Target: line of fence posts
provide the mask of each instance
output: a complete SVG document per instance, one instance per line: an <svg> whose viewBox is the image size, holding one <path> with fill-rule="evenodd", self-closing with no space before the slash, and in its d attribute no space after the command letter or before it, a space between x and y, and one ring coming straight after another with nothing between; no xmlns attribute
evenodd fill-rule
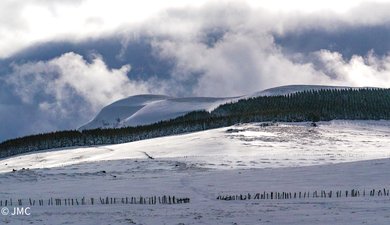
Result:
<svg viewBox="0 0 390 225"><path fill-rule="evenodd" d="M63 206L86 205L105 204L103 205L112 204L147 204L151 205L160 204L177 204L190 203L190 198L187 197L183 198L179 198L175 196L165 195L163 196L157 196L145 197L141 196L137 197L124 197L120 198L114 197L99 197L99 199L82 197L81 199L77 198L50 198L45 201L44 199L40 199L36 200L28 197L27 205L32 206ZM373 189L366 192L366 190L361 191L356 189L341 191L343 190L331 191L327 191L323 190L310 192L311 191L299 192L266 192L253 194L225 195L220 195L216 198L219 200L239 200L262 199L290 199L323 198L330 198L334 197L338 198L347 197L371 197L390 196L390 190L385 188L381 189ZM4 200L0 200L0 206L23 206L23 199L17 199L15 203L12 198Z"/></svg>
<svg viewBox="0 0 390 225"><path fill-rule="evenodd" d="M145 197L141 196L137 197L110 197L88 198L84 197L80 198L48 198L47 200L41 199L36 200L36 199L29 198L25 201L23 201L27 199L17 199L16 204L13 202L12 198L4 200L0 200L0 206L22 206L26 205L31 206L68 206L89 205L93 205L100 204L104 205L113 204L146 204L150 205L163 204L181 204L190 203L190 198L186 197L179 197L167 195L162 196L157 196Z"/></svg>
<svg viewBox="0 0 390 225"><path fill-rule="evenodd" d="M371 197L390 196L390 190L385 188L381 189L373 189L366 193L366 190L361 191L356 189L341 191L343 190L331 191L327 191L323 190L310 192L311 191L299 192L265 192L252 194L248 193L247 194L225 195L219 195L216 200L242 200L259 199L263 200L268 199L295 199L318 198L334 198L334 197L338 198L347 197L345 198L352 197L367 197L365 196Z"/></svg>

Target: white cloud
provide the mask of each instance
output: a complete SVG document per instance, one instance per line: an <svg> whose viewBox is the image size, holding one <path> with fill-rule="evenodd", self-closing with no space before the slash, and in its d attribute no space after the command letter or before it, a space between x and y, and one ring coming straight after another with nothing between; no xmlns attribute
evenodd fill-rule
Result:
<svg viewBox="0 0 390 225"><path fill-rule="evenodd" d="M314 25L325 18L316 20L314 15L309 16L310 20L305 22L305 17L285 17L274 21L269 18L275 18L268 13L261 14L262 10L254 10L248 7L242 7L209 5L210 6L186 13L180 10L167 14L157 27L152 23L144 28L156 32L152 34L158 37L162 34L163 38L156 38L153 43L154 48L160 57L174 61L175 67L172 74L172 78L179 83L196 79L197 82L191 93L200 96L221 96L246 94L275 86L294 84L313 84L359 86L390 87L389 63L390 57L377 58L372 52L365 57L359 56L354 56L349 61L345 61L339 53L324 50L315 54L315 58L302 62L294 61L281 50L274 42L272 32L279 31L304 29L306 26L319 29ZM223 30L223 36L210 46L206 42L208 33L214 30ZM335 19L344 23L326 23L321 26L331 29L340 29L348 23L344 16ZM318 61L323 67L319 68L313 65L314 61ZM272 24L281 25L281 29L272 27ZM368 21L361 19L361 24L365 25ZM352 21L356 18L351 16L348 21ZM372 21L368 23L374 24L379 21ZM160 31L161 27L168 28ZM298 28L300 24L303 28Z"/></svg>
<svg viewBox="0 0 390 225"><path fill-rule="evenodd" d="M332 63L363 65L357 56L349 62L341 62L343 58L328 60L325 52L319 53L318 57L329 70L316 70L310 62L302 63L294 62L281 51L280 47L274 43L273 32L280 32L314 26L324 20L322 27L336 28L338 23L332 25L334 21L352 21L356 19L351 13L361 8L356 8L343 16L332 18L328 15L320 16L312 14L302 14L276 13L271 3L262 6L274 12L252 8L262 5L249 0L246 4L238 4L231 1L215 2L202 6L206 1L201 1L195 4L185 1L169 1L164 3L147 1L128 10L143 9L149 12L148 16L156 15L154 19L148 20L137 28L130 26L120 33L124 35L122 52L118 52L118 57L123 57L123 52L134 33L147 36L152 39L153 49L159 57L172 60L175 65L170 81L157 85L160 80L141 82L129 81L126 75L130 68L126 65L119 69L110 70L98 56L90 65L79 55L70 53L46 62L29 63L14 66L13 84L19 86L18 94L27 102L38 95L42 95L39 85L29 85L29 80L44 86L49 81L49 86L43 89L44 93L55 98L58 103L66 100L69 95L77 95L87 102L94 110L118 98L151 90L155 93L175 94L180 93L188 94L220 96L245 94L274 86L292 84L336 84L355 85L362 84L363 78L347 79ZM120 0L115 0L109 8L105 0L91 2L86 0L80 3L68 2L68 7L58 7L59 1L51 4L51 9L47 12L61 20L63 12L77 6L75 18L71 18L69 23L55 29L62 29L67 32L72 20L83 18L93 23L102 23L103 31L108 20L105 16L113 14L112 9L121 8L117 13L118 18L112 20L113 25L126 21L121 16L127 9ZM223 36L210 46L206 43L209 33L220 29ZM385 76L372 72L372 83L385 84L374 80L384 80ZM182 83L197 81L191 90L183 90ZM164 13L154 14L159 10L175 6L179 7L192 6L188 8L167 9ZM46 102L42 102L41 107L46 110L52 106ZM83 7L91 8L90 12L82 16L77 14L86 11ZM145 8L155 3L150 12ZM132 15L142 20L147 17ZM371 64L359 69L370 69ZM351 2L349 9L357 4ZM382 11L377 18L382 18ZM46 19L43 12L42 21ZM132 6L132 3L127 3L126 6ZM303 1L297 5L308 3ZM174 83L174 87L166 88ZM106 14L101 12L106 8ZM360 22L367 23L366 19ZM378 8L375 4L370 6ZM295 8L287 5L291 9Z"/></svg>
<svg viewBox="0 0 390 225"><path fill-rule="evenodd" d="M118 31L124 27L141 27L143 22L154 18L158 21L167 10L181 9L187 12L204 7L214 6L238 8L244 6L254 9L263 9L258 15L260 19L262 14L271 14L269 26L277 29L288 30L288 26L301 27L308 23L315 21L312 25L332 27L336 17L345 22L354 24L359 23L380 23L384 20L388 21L388 7L384 6L385 0L378 0L360 8L360 4L373 1L361 0L354 0L338 1L334 0L320 1L299 0L295 1L275 0L271 1L265 0L167 0L164 1L156 0L131 1L123 0L44 0L1 0L0 5L0 58L7 57L24 48L38 42L62 39L75 41L107 34ZM226 20L230 20L228 15L220 15ZM294 20L295 17L306 17L299 20ZM317 23L319 18L324 18L321 23ZM329 21L322 25L325 20Z"/></svg>
<svg viewBox="0 0 390 225"><path fill-rule="evenodd" d="M337 0L315 0L317 1L309 0L296 0L292 1L286 0L271 0L273 1L265 0L253 0L248 2L253 6L261 7L271 11L278 12L301 12L310 13L317 12L332 11L336 13L343 13L347 12L353 8L357 7L362 4L369 3L388 3L388 0L341 0L343 1Z"/></svg>
<svg viewBox="0 0 390 225"><path fill-rule="evenodd" d="M172 73L172 77L177 83L195 80L197 81L191 94L202 96L228 96L247 94L267 88L281 85L296 84L332 84L336 82L320 71L316 71L311 63L295 63L282 53L281 49L275 44L270 29L272 29L270 18L268 14L258 14L263 11L252 10L248 7L235 7L231 6L221 7L214 5L196 11L192 11L190 15L176 11L164 17L159 27L175 26L157 33L152 34L158 37L163 33L162 38L156 38L153 42L153 46L159 57L175 61L175 67ZM215 30L221 30L222 36L210 45L207 40ZM155 25L152 23L144 29L155 31Z"/></svg>
<svg viewBox="0 0 390 225"><path fill-rule="evenodd" d="M375 56L373 52L368 53L366 57L355 55L348 61L344 60L341 54L337 52L332 52L327 50L323 50L316 53L323 64L326 71L336 77L339 82L353 86L383 87L390 88L390 56L385 56L380 58Z"/></svg>
<svg viewBox="0 0 390 225"><path fill-rule="evenodd" d="M251 35L233 32L224 35L226 36L213 47L209 48L206 44L194 41L190 42L183 42L163 41L154 45L160 49L161 57L173 58L176 62L176 66L173 74L173 78L178 80L193 79L193 76L197 76L198 82L194 89L194 94L200 96L227 96L247 94L267 88L275 86L293 84L329 84L335 82L323 73L315 70L311 64L304 64L294 63L284 56L274 44L271 37L259 35Z"/></svg>
<svg viewBox="0 0 390 225"><path fill-rule="evenodd" d="M167 8L175 7L198 6L206 2L205 0L194 1L186 0L169 0L165 1L147 0L139 1L117 0L68 0L64 1L58 0L1 0L0 5L0 58L7 57L18 51L35 43L56 39L65 39L75 41L90 37L94 37L112 32L123 26L132 26L152 17Z"/></svg>
<svg viewBox="0 0 390 225"><path fill-rule="evenodd" d="M13 65L13 73L7 76L7 82L14 87L15 93L27 104L37 104L42 112L52 116L66 118L74 116L81 116L85 118L90 118L102 107L114 101L131 95L150 92L149 88L144 82L131 80L126 76L130 69L130 65L125 65L118 69L108 69L101 56L95 56L90 64L79 55L71 52L48 61L33 62L19 65Z"/></svg>

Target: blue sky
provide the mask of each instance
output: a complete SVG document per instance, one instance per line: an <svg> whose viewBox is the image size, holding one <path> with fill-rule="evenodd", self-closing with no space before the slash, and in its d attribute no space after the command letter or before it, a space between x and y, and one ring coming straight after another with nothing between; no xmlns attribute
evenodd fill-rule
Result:
<svg viewBox="0 0 390 225"><path fill-rule="evenodd" d="M250 93L275 86L294 84L315 84L390 87L390 20L388 16L390 1L284 1L280 0L266 1L203 1L177 0L162 1L146 0L142 1L112 0L5 0L0 2L0 141L30 134L66 129L75 129L87 122L104 106L116 100L132 95L150 93L178 96L233 96Z"/></svg>

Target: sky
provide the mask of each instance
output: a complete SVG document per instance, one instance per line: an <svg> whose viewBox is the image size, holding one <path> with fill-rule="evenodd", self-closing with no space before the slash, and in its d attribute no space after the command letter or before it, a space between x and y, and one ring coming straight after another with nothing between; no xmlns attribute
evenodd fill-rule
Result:
<svg viewBox="0 0 390 225"><path fill-rule="evenodd" d="M313 1L305 0L288 1L276 0L167 0L163 1L155 0L1 0L0 5L0 141L25 135L68 129L76 129L90 120L105 106L117 100L132 95L149 93L176 96L238 96L281 85L302 84L390 87L390 16L390 1L344 0Z"/></svg>

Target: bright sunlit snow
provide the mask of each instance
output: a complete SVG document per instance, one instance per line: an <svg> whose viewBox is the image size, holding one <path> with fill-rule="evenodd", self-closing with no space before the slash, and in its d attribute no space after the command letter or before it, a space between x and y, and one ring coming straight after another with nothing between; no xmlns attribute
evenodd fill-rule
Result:
<svg viewBox="0 0 390 225"><path fill-rule="evenodd" d="M145 158L143 151L158 159L178 161L202 168L227 169L238 168L261 168L317 165L375 159L388 158L390 154L388 147L390 143L390 121L331 121L318 123L319 127L312 127L309 122L297 123L272 123L265 126L261 123L246 124L194 133L152 139L123 144L69 149L50 150L33 154L22 155L7 159L1 160L0 171L8 172L14 169L55 167L95 161Z"/></svg>

